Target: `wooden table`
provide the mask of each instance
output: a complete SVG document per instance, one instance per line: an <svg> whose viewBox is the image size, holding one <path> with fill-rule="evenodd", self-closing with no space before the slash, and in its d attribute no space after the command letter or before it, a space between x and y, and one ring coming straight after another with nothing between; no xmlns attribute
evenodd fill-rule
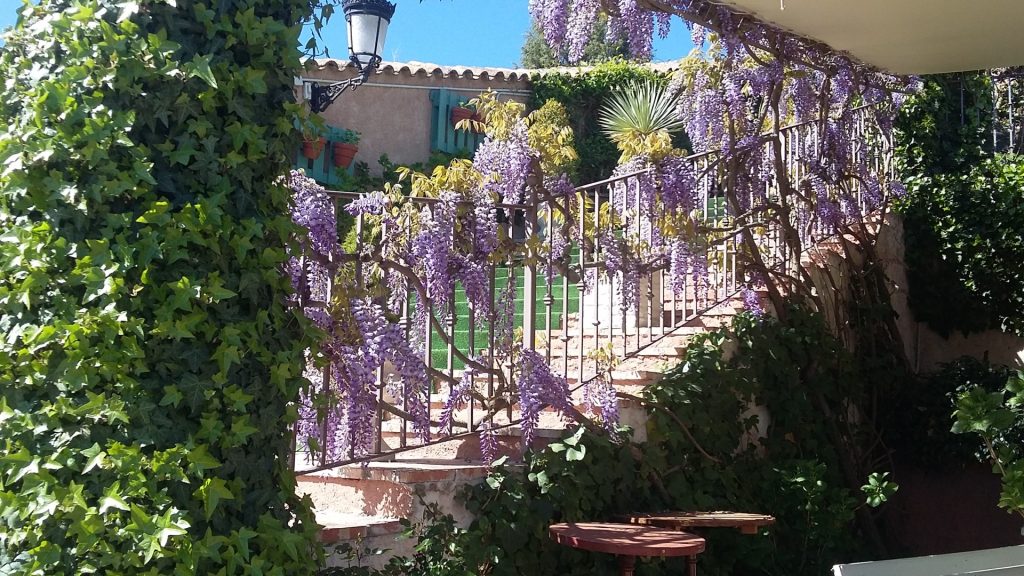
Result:
<svg viewBox="0 0 1024 576"><path fill-rule="evenodd" d="M613 554L618 556L620 576L633 576L636 557L686 557L689 576L696 576L696 555L704 551L705 547L704 539L694 535L672 530L665 530L636 525L603 523L563 523L549 526L549 536L560 544L583 550Z"/></svg>
<svg viewBox="0 0 1024 576"><path fill-rule="evenodd" d="M771 525L775 522L774 517L768 515L722 511L708 512L681 512L671 511L669 512L632 514L621 516L621 520L633 524L658 527L663 529L684 530L707 528L732 528L737 529L744 534L756 534L760 528Z"/></svg>

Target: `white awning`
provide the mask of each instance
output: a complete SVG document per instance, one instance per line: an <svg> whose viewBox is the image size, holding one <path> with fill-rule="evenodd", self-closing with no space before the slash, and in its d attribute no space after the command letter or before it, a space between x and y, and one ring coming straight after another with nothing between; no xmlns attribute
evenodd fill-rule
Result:
<svg viewBox="0 0 1024 576"><path fill-rule="evenodd" d="M891 72L906 74L922 74L985 69L1024 65L1024 0L718 0L723 4L800 35L823 43L838 51L848 53L860 61Z"/></svg>

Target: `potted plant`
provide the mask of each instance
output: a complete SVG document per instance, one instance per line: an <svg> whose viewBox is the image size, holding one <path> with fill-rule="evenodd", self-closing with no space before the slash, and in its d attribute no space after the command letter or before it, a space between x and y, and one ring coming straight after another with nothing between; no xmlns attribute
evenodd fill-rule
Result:
<svg viewBox="0 0 1024 576"><path fill-rule="evenodd" d="M343 130L341 134L333 143L333 158L335 166L347 169L351 164L358 150L358 143L360 139L360 133L350 130Z"/></svg>
<svg viewBox="0 0 1024 576"><path fill-rule="evenodd" d="M320 156L326 143L326 139L322 137L305 136L304 139L302 150L304 157L314 160Z"/></svg>
<svg viewBox="0 0 1024 576"><path fill-rule="evenodd" d="M452 108L451 113L451 122L453 127L457 127L459 123L465 120L473 120L476 115L476 111L472 108L468 107L465 103L461 103L457 106Z"/></svg>

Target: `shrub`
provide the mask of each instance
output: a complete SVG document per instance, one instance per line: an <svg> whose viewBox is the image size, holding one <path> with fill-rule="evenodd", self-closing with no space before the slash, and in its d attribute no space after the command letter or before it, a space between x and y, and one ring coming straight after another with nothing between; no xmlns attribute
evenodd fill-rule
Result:
<svg viewBox="0 0 1024 576"><path fill-rule="evenodd" d="M1024 336L1024 292L1020 288L1024 283L1024 159L1015 156L999 155L959 172L907 178L908 195L901 209L905 217L906 243L910 302L916 316L943 334L956 330L969 332L998 327Z"/></svg>
<svg viewBox="0 0 1024 576"><path fill-rule="evenodd" d="M617 88L631 83L651 81L666 87L669 82L668 75L654 71L641 65L633 64L621 59L613 59L584 72L537 74L531 80L533 93L529 105L535 110L551 99L562 104L568 111L575 137L576 148L579 158L575 173L576 181L584 183L597 181L609 177L617 165L620 154L614 143L600 130L599 115L601 109ZM689 147L688 141L684 134L673 141L677 147Z"/></svg>
<svg viewBox="0 0 1024 576"><path fill-rule="evenodd" d="M911 379L888 399L884 427L889 444L898 462L908 462L930 470L960 468L975 460L977 456L986 457L975 438L954 434L951 430L951 415L955 408L957 396L970 389L979 388L988 392L1001 391L1011 374L1009 368L968 357L964 357L944 365L936 372Z"/></svg>

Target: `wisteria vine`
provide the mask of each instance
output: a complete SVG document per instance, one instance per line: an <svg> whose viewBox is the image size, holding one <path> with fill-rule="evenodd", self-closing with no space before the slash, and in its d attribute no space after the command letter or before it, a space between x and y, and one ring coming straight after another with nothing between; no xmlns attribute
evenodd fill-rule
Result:
<svg viewBox="0 0 1024 576"><path fill-rule="evenodd" d="M291 175L295 221L310 232L288 269L297 290L296 304L326 336L319 357L310 358L312 393L304 399L297 431L324 464L373 453L379 415L385 411L411 422L423 441L458 430L480 432L482 448L492 455L496 449L495 415L516 405L526 443L534 438L542 410L551 405L565 417L578 417L565 377L554 374L543 357L522 343L515 320L516 262L533 261L548 280L570 273L573 245L602 264L602 281L593 268L576 272L584 290L613 278L622 311L638 309L642 278L664 269L670 289L678 294L691 288L698 299L708 288L709 245L731 234L741 234L748 285L741 291L746 307L759 316L765 312L758 290L766 289L778 313L782 291L814 293L799 257L808 245L883 208L888 197L902 190L877 153L891 138L893 113L913 82L879 73L833 51L731 11L709 0L530 0L529 8L549 43L578 59L601 10L609 16L609 33L626 37L633 54L648 57L654 33L667 33L671 15L684 17L701 52L682 62L671 90L679 95L677 110L697 156L664 147L668 137L650 139L651 146L627 148L615 175L628 176L598 209L598 222L577 224L579 214L595 209L566 176L574 155L565 111L552 104L526 116L522 106L486 95L476 102L488 135L472 161L457 161L428 175L405 172L401 185L353 200L345 209L365 223L356 254L341 254L333 199L299 173ZM460 291L468 304L471 324L485 333L485 350L451 350L447 368L428 361L432 338L453 338ZM585 388L583 405L614 430L617 410L614 387L598 377ZM517 240L511 223L524 211L542 204L555 208L536 216L535 237ZM434 393L445 400L439 421L431 421L428 406ZM712 196L726 202L725 213L709 213ZM503 265L510 271L502 286L493 273ZM494 387L485 393L478 383L484 378ZM471 401L482 407L475 413L464 408ZM460 372L452 369L453 360L465 366Z"/></svg>
<svg viewBox="0 0 1024 576"><path fill-rule="evenodd" d="M293 220L308 231L288 269L296 290L296 303L324 335L319 358L310 358L311 393L303 398L297 432L301 444L308 446L312 464L323 466L374 454L379 414L385 412L410 420L424 442L451 434L455 428L480 432L482 449L492 458L496 451L495 415L512 404L518 406L525 445L532 443L542 410L549 405L566 418L578 418L565 377L555 375L536 351L524 347L516 332L516 276L495 284L494 270L526 258L539 259L549 275L564 264L570 239L564 227L547 222L548 243L524 243L515 239L509 222L518 205L541 196L559 198L566 209L574 205L573 188L563 170L574 155L564 112L550 106L526 117L520 104L499 101L488 93L477 104L486 120L487 137L472 161L457 160L429 175L404 172L402 185L354 199L344 208L366 227L354 254L343 254L338 243L334 197L300 173L292 173ZM456 352L465 366L460 375L433 365L429 359L429 338L451 338L443 323L456 323L456 293L462 291L473 313L475 326L490 333L487 354ZM431 421L427 405L432 395L447 390L439 421ZM483 394L477 380L488 378L497 385L488 395ZM606 418L616 413L613 396L604 400ZM484 407L475 416L464 407L474 400Z"/></svg>
<svg viewBox="0 0 1024 576"><path fill-rule="evenodd" d="M728 201L729 226L742 232L748 268L764 279L776 305L782 291L801 291L813 298L811 279L798 263L805 248L885 207L887 198L901 193L902 185L879 160L879 150L891 142L893 117L904 96L916 87L916 80L884 74L818 43L801 38L709 0L531 0L529 10L550 44L575 56L573 39L588 36L594 20L574 18L577 12L605 11L614 30L626 31L635 55L648 58L654 29L667 30L671 16L681 17L690 28L697 51L681 63L672 88L679 96L678 111L696 154L704 155L703 173L695 175L693 163L677 154L666 159L635 157L619 168L625 173L645 163L653 168L661 193L656 202L642 198L646 213L637 214L656 228L651 243L620 237L610 260L627 279L668 263L674 290L682 289L681 280L706 263L694 238L715 238L706 228L683 242L678 223L659 221L659 213L692 210L692 200L716 193ZM766 234L775 235L773 254L763 254ZM628 281L623 300L630 305L636 296Z"/></svg>

